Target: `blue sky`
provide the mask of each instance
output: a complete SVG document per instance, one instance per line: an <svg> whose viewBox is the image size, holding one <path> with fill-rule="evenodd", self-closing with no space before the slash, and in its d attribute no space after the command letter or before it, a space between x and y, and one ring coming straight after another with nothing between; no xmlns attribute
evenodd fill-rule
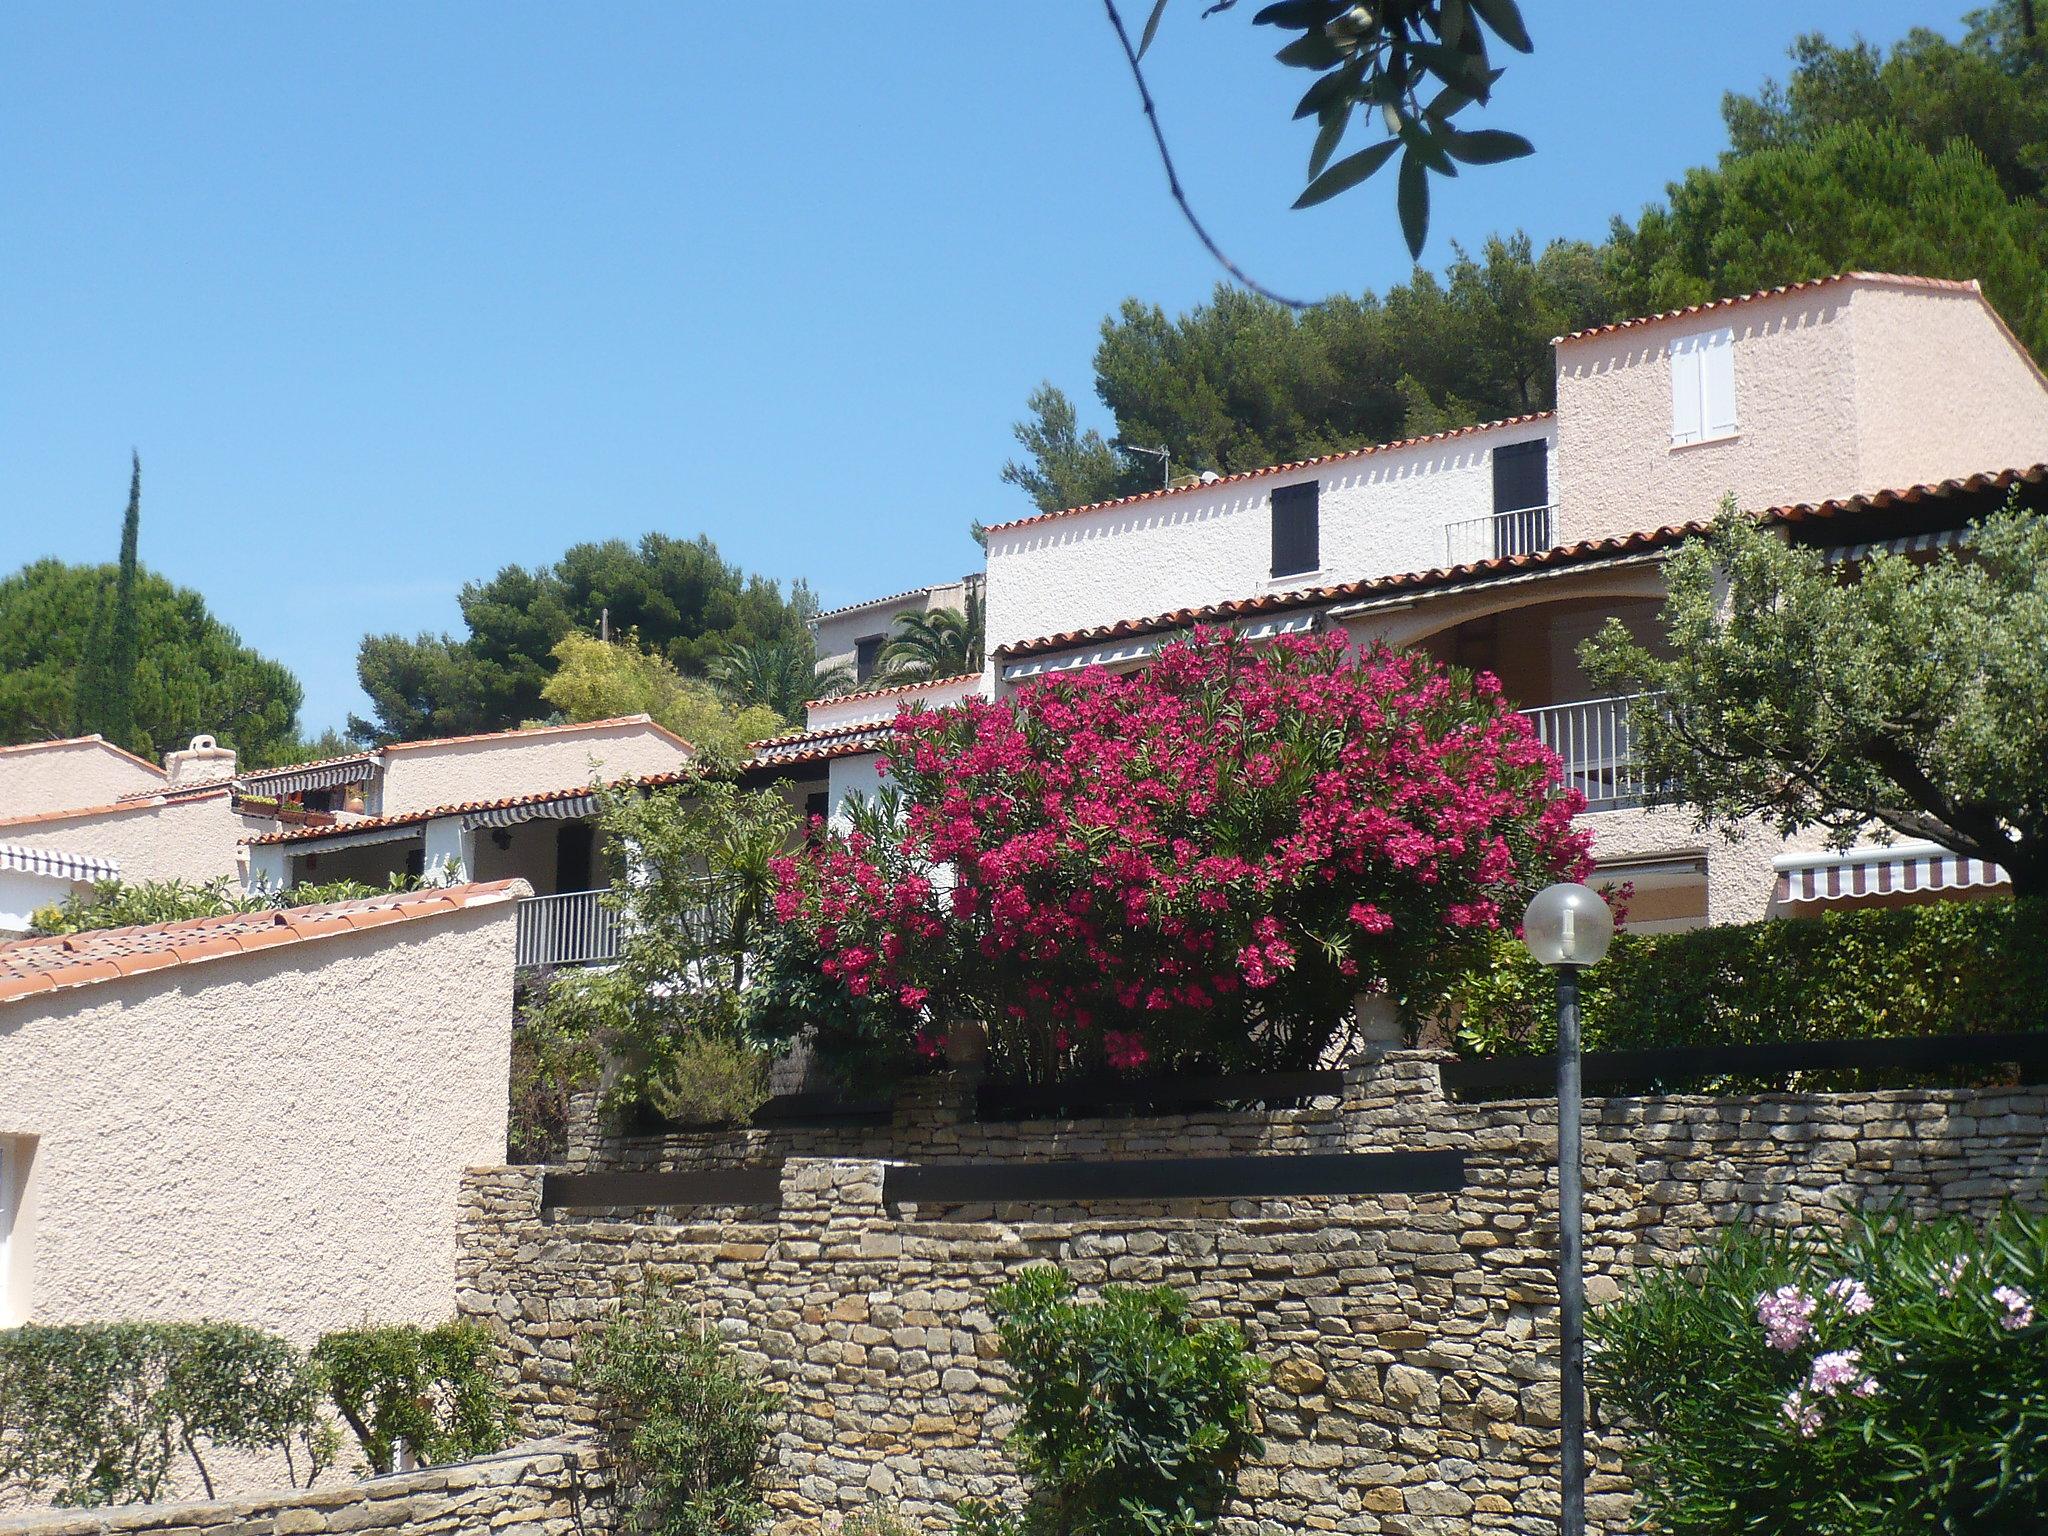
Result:
<svg viewBox="0 0 2048 1536"><path fill-rule="evenodd" d="M789 8L692 4L112 5L70 1L0 14L0 572L42 555L91 561L113 556L131 443L145 458L143 555L304 681L309 733L361 707L352 658L364 631L454 628L459 587L508 563L541 564L578 539L706 531L742 565L785 580L807 576L829 605L959 574L979 561L965 528L1026 507L997 477L1028 390L1049 376L1091 405L1089 361L1100 319L1131 293L1176 310L1204 298L1219 275L1172 211L1115 42L1094 0ZM1889 42L1915 24L1956 30L1960 6L1724 0L1708 25L1659 4L1523 2L1539 52L1513 62L1487 121L1530 135L1539 155L1439 190L1428 263L1497 230L1592 238L1722 146L1719 96L1783 71L1787 45L1807 29ZM1310 133L1288 116L1306 77L1277 65L1249 4L1204 22L1201 0L1176 0L1147 66L1191 196L1228 251L1273 288L1306 297L1398 282L1408 269L1385 182L1308 213L1291 213Z"/></svg>

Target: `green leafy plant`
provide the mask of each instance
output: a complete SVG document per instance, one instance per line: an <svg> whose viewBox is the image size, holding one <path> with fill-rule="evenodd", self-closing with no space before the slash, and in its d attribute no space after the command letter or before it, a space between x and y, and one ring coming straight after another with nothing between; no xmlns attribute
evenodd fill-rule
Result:
<svg viewBox="0 0 2048 1536"><path fill-rule="evenodd" d="M1214 1529L1242 1465L1264 1449L1253 1429L1249 1390L1263 1373L1234 1323L1191 1324L1186 1296L1169 1287L1106 1286L1095 1303L1077 1301L1072 1278L1050 1266L1028 1269L993 1294L1003 1358L1011 1370L1018 1415L1008 1448L1028 1487L1021 1510L971 1500L959 1510L962 1536L1189 1536Z"/></svg>
<svg viewBox="0 0 2048 1536"><path fill-rule="evenodd" d="M1918 1222L1900 1210L1862 1216L1832 1236L1733 1230L1699 1263L1641 1276L1624 1299L1592 1315L1590 1377L1603 1413L1616 1414L1628 1442L1640 1517L1668 1536L1902 1536L1908 1532L1955 1536L2048 1529L2048 1217L2010 1207L1982 1229L1955 1218Z"/></svg>
<svg viewBox="0 0 2048 1536"><path fill-rule="evenodd" d="M684 1298L659 1288L626 1296L617 1317L589 1341L578 1363L578 1377L597 1410L599 1431L610 1452L622 1503L632 1529L647 1536L750 1536L768 1517L759 1486L777 1399L740 1364L722 1338L701 1326Z"/></svg>
<svg viewBox="0 0 2048 1536"><path fill-rule="evenodd" d="M602 1077L604 1051L589 1033L579 1000L573 996L573 973L549 971L521 978L517 983L510 1058L507 1142L508 1158L517 1163L557 1163L566 1156L571 1102L576 1094L596 1086Z"/></svg>
<svg viewBox="0 0 2048 1536"><path fill-rule="evenodd" d="M247 891L226 877L197 883L178 879L129 883L116 879L96 882L88 892L32 914L32 931L38 934L57 935L361 899L421 888L421 878L395 874L382 887L351 880L301 884L280 890Z"/></svg>
<svg viewBox="0 0 2048 1536"><path fill-rule="evenodd" d="M510 1438L506 1410L494 1372L495 1356L489 1334L475 1323L456 1321L428 1328L411 1325L368 1326L326 1334L311 1353L330 1403L357 1440L370 1473L385 1474L395 1469L401 1441L418 1463L428 1465L467 1459L502 1449Z"/></svg>
<svg viewBox="0 0 2048 1536"><path fill-rule="evenodd" d="M215 1490L207 1455L220 1449L282 1453L290 1480L310 1483L334 1458L334 1433L318 1419L318 1388L304 1356L284 1339L236 1323L124 1323L29 1325L0 1332L0 1483L16 1483L62 1507L155 1501L164 1491L182 1453L210 1497Z"/></svg>
<svg viewBox="0 0 2048 1536"><path fill-rule="evenodd" d="M1999 899L1833 912L1808 920L1773 919L1665 934L1618 934L1606 959L1580 977L1585 1044L1594 1050L1872 1037L2021 1032L2048 1026L2048 900ZM1453 992L1461 1048L1482 1055L1543 1052L1555 1044L1555 979L1513 939L1497 940L1489 961Z"/></svg>
<svg viewBox="0 0 2048 1536"><path fill-rule="evenodd" d="M768 1097L766 1053L744 1042L707 1035L692 1035L680 1040L646 1081L647 1102L668 1120L684 1125L727 1126L745 1124Z"/></svg>

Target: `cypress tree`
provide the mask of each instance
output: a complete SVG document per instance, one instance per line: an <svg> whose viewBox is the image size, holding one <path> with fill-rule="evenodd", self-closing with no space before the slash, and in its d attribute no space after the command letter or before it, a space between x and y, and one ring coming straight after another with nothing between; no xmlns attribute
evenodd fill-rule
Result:
<svg viewBox="0 0 2048 1536"><path fill-rule="evenodd" d="M135 681L139 663L139 622L136 587L140 502L140 452L132 452L131 485L125 516L111 615L97 622L86 665L81 668L73 707L79 733L97 732L118 745L137 750L134 704Z"/></svg>

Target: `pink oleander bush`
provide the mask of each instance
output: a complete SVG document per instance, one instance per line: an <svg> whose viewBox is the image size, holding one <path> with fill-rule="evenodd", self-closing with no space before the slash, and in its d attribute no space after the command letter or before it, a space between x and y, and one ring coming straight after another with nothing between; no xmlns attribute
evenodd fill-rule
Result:
<svg viewBox="0 0 2048 1536"><path fill-rule="evenodd" d="M1313 1064L1343 1028L1360 990L1387 990L1414 1010L1432 1005L1540 885L1583 872L1587 839L1571 827L1581 799L1561 787L1556 763L1492 680L1384 649L1350 652L1343 636L1289 637L1256 647L1228 632L1203 631L1164 647L1148 670L1126 676L1093 669L1028 685L1008 698L900 715L886 764L900 787L900 816L845 836L823 835L779 865L776 915L849 1005L884 1009L914 1050L936 1056L962 1023L985 1029L999 1071L1041 1078L1076 1069L1239 1069Z"/></svg>
<svg viewBox="0 0 2048 1536"><path fill-rule="evenodd" d="M1858 1218L1839 1236L1732 1233L1702 1262L1648 1274L1623 1299L1592 1314L1590 1376L1600 1417L1619 1426L1627 1442L1640 1519L1667 1536L1872 1536L2048 1530L2048 1217L2012 1206L1981 1228L1955 1218L1920 1222L1897 1210Z"/></svg>

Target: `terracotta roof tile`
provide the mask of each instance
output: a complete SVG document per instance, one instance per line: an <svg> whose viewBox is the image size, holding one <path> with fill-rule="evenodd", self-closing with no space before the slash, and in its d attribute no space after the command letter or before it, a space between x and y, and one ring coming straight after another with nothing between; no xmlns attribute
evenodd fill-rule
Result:
<svg viewBox="0 0 2048 1536"><path fill-rule="evenodd" d="M591 731L642 724L687 750L691 750L687 742L643 713L591 721L519 728L444 738L434 738L387 743L375 750L388 753L467 744L483 741Z"/></svg>
<svg viewBox="0 0 2048 1536"><path fill-rule="evenodd" d="M118 814L157 810L169 805L183 805L229 795L230 782L222 780L196 792L172 794L157 790L144 797L129 798L108 804L18 815L0 818L0 828L15 827Z"/></svg>
<svg viewBox="0 0 2048 1536"><path fill-rule="evenodd" d="M925 596L943 586L950 586L958 583L941 582L906 590L902 592L869 599L821 611L811 617L815 622L903 601L907 599ZM972 579L964 576L962 582Z"/></svg>
<svg viewBox="0 0 2048 1536"><path fill-rule="evenodd" d="M1258 478L1362 458L1458 438L1497 429L1550 420L1555 413L1546 410L1399 440L1233 473L1208 481L1200 481L1042 513L987 527L984 533L992 535L1080 514L1206 491Z"/></svg>
<svg viewBox="0 0 2048 1536"><path fill-rule="evenodd" d="M764 769L806 764L875 751L893 737L893 723L888 721L867 721L858 723L775 737L755 744L752 767Z"/></svg>
<svg viewBox="0 0 2048 1536"><path fill-rule="evenodd" d="M99 733L88 735L29 742L0 746L0 755L24 753L91 744L95 745L146 770L160 779L167 778L166 771L161 766L124 749L108 741Z"/></svg>
<svg viewBox="0 0 2048 1536"><path fill-rule="evenodd" d="M116 978L185 965L518 899L531 891L523 880L511 880L458 886L430 893L388 894L347 902L219 916L169 923L0 942L0 1003Z"/></svg>
<svg viewBox="0 0 2048 1536"><path fill-rule="evenodd" d="M1553 339L1553 346L1671 320L1691 317L1759 301L1851 282L1872 283L1940 291L1980 293L1980 286L1974 279L1958 280L1864 271L1849 271L1724 298L1578 330Z"/></svg>
<svg viewBox="0 0 2048 1536"><path fill-rule="evenodd" d="M956 683L975 680L981 676L977 671L905 683L862 689L808 700L805 707L830 706L850 702L933 689Z"/></svg>
<svg viewBox="0 0 2048 1536"><path fill-rule="evenodd" d="M590 795L597 788L659 788L687 782L696 776L693 770L678 770L628 777L595 785L590 783L493 799L458 802L407 812L336 819L320 824L255 835L242 840L249 846L263 846L347 836L390 828L417 825L449 816L538 805Z"/></svg>

